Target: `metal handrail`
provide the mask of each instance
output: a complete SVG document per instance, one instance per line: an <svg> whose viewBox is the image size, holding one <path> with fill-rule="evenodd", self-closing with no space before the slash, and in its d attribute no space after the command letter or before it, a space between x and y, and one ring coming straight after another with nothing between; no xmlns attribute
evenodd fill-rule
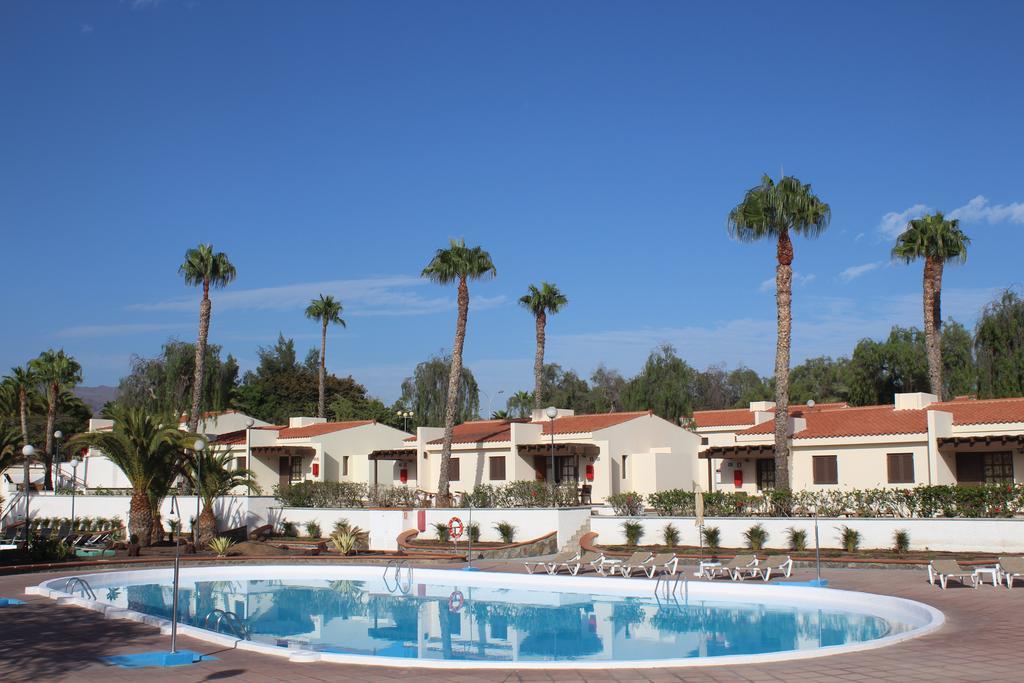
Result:
<svg viewBox="0 0 1024 683"><path fill-rule="evenodd" d="M400 592L406 596L412 591L412 568L408 564L408 560L404 559L392 559L386 564L383 574L383 578L385 586L389 593ZM388 574L393 565L396 573L394 577L395 583L393 587L389 580ZM401 571L404 567L407 571L406 578L406 586L402 585Z"/></svg>
<svg viewBox="0 0 1024 683"><path fill-rule="evenodd" d="M233 632L234 636L247 640L251 638L248 628L244 625L235 612L225 610L217 608L209 612L204 619L203 623L203 627L209 630L219 633L220 629L222 623L227 625ZM210 618L214 618L213 629L210 628Z"/></svg>
<svg viewBox="0 0 1024 683"><path fill-rule="evenodd" d="M77 576L68 578L65 582L63 592L71 594L73 585L81 589L83 596L86 596L93 600L97 600L97 596L86 579Z"/></svg>
<svg viewBox="0 0 1024 683"><path fill-rule="evenodd" d="M678 592L680 580L684 585L684 592L687 588L687 579L685 575L685 571L677 571L674 575L663 573L659 575L655 585L654 592L656 596L659 595L659 589L664 585L664 592L666 597L673 596Z"/></svg>

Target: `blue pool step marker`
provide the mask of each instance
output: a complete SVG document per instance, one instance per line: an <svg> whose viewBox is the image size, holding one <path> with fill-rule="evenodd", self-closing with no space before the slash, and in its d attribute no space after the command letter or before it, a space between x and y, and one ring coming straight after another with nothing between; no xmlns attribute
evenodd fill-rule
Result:
<svg viewBox="0 0 1024 683"><path fill-rule="evenodd" d="M104 657L103 659L107 664L129 669L149 667L172 667L188 665L204 661L212 661L218 658L188 650L181 650L173 654L165 651L157 652L148 652Z"/></svg>
<svg viewBox="0 0 1024 683"><path fill-rule="evenodd" d="M8 598L0 597L0 607L12 606L16 605L20 605L24 604L24 601L12 598Z"/></svg>

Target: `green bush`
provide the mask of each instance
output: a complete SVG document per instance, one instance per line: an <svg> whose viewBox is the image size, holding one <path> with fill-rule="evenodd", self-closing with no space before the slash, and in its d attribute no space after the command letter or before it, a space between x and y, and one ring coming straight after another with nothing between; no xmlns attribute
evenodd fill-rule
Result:
<svg viewBox="0 0 1024 683"><path fill-rule="evenodd" d="M626 545L631 546L638 546L644 534L644 528L642 523L637 521L627 521L622 523L622 527L625 537Z"/></svg>
<svg viewBox="0 0 1024 683"><path fill-rule="evenodd" d="M307 521L304 526L306 531L307 536L311 538L321 538L322 533L320 525L317 521Z"/></svg>
<svg viewBox="0 0 1024 683"><path fill-rule="evenodd" d="M695 514L695 492L679 489L673 489L647 494L647 502L660 516L691 516Z"/></svg>
<svg viewBox="0 0 1024 683"><path fill-rule="evenodd" d="M839 537L841 545L846 552L852 553L858 550L861 540L861 536L860 532L845 525L837 529L840 531Z"/></svg>
<svg viewBox="0 0 1024 683"><path fill-rule="evenodd" d="M511 481L507 485L498 486L483 484L476 485L472 491L462 495L459 503L461 507L492 508L566 507L579 505L578 489L575 484L564 484L552 487L541 481L531 480Z"/></svg>
<svg viewBox="0 0 1024 683"><path fill-rule="evenodd" d="M286 537L298 537L297 527L295 523L287 520L282 520L280 523L281 531L282 535Z"/></svg>
<svg viewBox="0 0 1024 683"><path fill-rule="evenodd" d="M718 550L720 547L720 531L719 527L710 526L702 528L702 537L705 545L711 550Z"/></svg>
<svg viewBox="0 0 1024 683"><path fill-rule="evenodd" d="M495 524L494 527L498 533L503 543L510 544L514 542L516 531L516 527L508 521L502 521Z"/></svg>
<svg viewBox="0 0 1024 683"><path fill-rule="evenodd" d="M787 530L787 540L790 549L794 551L804 551L807 547L807 532L802 529L797 529L793 527L789 527Z"/></svg>
<svg viewBox="0 0 1024 683"><path fill-rule="evenodd" d="M444 522L438 522L433 525L435 532L438 541L445 543L450 542L451 538L448 524Z"/></svg>
<svg viewBox="0 0 1024 683"><path fill-rule="evenodd" d="M762 550L766 544L769 535L762 524L758 523L747 529L743 534L748 548L755 551Z"/></svg>
<svg viewBox="0 0 1024 683"><path fill-rule="evenodd" d="M45 539L36 537L30 540L28 552L31 561L36 562L53 562L62 561L73 554L73 550L67 545L55 537L51 536Z"/></svg>
<svg viewBox="0 0 1024 683"><path fill-rule="evenodd" d="M607 503L611 505L617 515L624 516L638 516L644 514L644 509L645 497L641 494L634 492L622 492L624 493L614 494L607 498Z"/></svg>
<svg viewBox="0 0 1024 683"><path fill-rule="evenodd" d="M480 527L478 523L474 522L467 525L466 529L470 542L474 543L478 543L480 539Z"/></svg>
<svg viewBox="0 0 1024 683"><path fill-rule="evenodd" d="M680 534L678 529L673 523L668 523L663 527L662 534L663 541L666 546L673 548L678 545L680 538Z"/></svg>
<svg viewBox="0 0 1024 683"><path fill-rule="evenodd" d="M899 529L894 531L893 535L894 549L896 553L903 554L909 551L910 547L910 533L905 529Z"/></svg>

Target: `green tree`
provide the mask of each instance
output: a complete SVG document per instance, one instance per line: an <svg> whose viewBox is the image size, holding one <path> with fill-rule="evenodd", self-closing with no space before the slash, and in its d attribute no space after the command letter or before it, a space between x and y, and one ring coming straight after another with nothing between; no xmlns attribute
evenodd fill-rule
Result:
<svg viewBox="0 0 1024 683"><path fill-rule="evenodd" d="M226 286L236 278L237 272L225 252L214 252L212 244L200 244L196 247L188 250L179 271L189 286L202 286L198 336L195 350L194 373L191 408L187 424L189 431L194 432L198 424L202 408L202 388L204 387L206 351L212 308L209 292L211 287L220 288Z"/></svg>
<svg viewBox="0 0 1024 683"><path fill-rule="evenodd" d="M449 374L452 363L451 357L442 353L418 364L412 376L405 379L402 384L402 395L399 402L414 413L411 425L440 427L445 424L448 401ZM470 368L462 367L457 391L455 420L459 423L474 419L479 411L479 388Z"/></svg>
<svg viewBox="0 0 1024 683"><path fill-rule="evenodd" d="M961 323L948 319L942 327L941 342L943 366L944 396L950 398L978 393L978 372L973 352L973 336Z"/></svg>
<svg viewBox="0 0 1024 683"><path fill-rule="evenodd" d="M571 409L580 414L592 412L590 388L585 380L581 379L573 370L565 370L556 364L547 364L543 367L541 380L542 384L542 390L548 404L561 408ZM534 398L533 407L537 405Z"/></svg>
<svg viewBox="0 0 1024 683"><path fill-rule="evenodd" d="M53 490L52 469L54 454L54 432L62 389L70 389L82 381L82 367L73 357L67 355L62 349L58 351L51 349L44 352L30 362L31 373L46 386L47 413L45 439L45 448L42 457L45 469L44 486L46 490Z"/></svg>
<svg viewBox="0 0 1024 683"><path fill-rule="evenodd" d="M172 339L163 344L160 355L150 358L132 356L130 373L120 380L117 401L127 407L139 407L151 413L179 415L189 415L195 378L195 344ZM221 346L208 343L205 354L204 384L201 404L208 410L217 411L229 408L239 380L239 367L234 357L229 354L225 360L221 360Z"/></svg>
<svg viewBox="0 0 1024 683"><path fill-rule="evenodd" d="M919 259L924 259L923 278L923 313L925 340L929 370L929 384L932 392L942 401L945 387L942 380L943 367L940 330L941 322L941 292L944 264L957 261L965 263L970 239L961 231L958 219L946 219L940 211L909 222L907 228L898 238L892 250L893 258L909 263Z"/></svg>
<svg viewBox="0 0 1024 683"><path fill-rule="evenodd" d="M507 408L511 418L518 419L530 417L533 404L533 393L524 391L518 391L509 397L507 401Z"/></svg>
<svg viewBox="0 0 1024 683"><path fill-rule="evenodd" d="M651 410L661 417L675 424L679 424L680 417L691 415L693 410L693 397L695 393L696 371L677 355L675 349L670 345L666 344L652 351L640 373L628 382L625 391L624 400L626 410Z"/></svg>
<svg viewBox="0 0 1024 683"><path fill-rule="evenodd" d="M793 404L803 404L810 400L820 403L844 402L849 399L849 389L848 385L849 363L848 359L842 357L834 360L826 355L808 359L793 368L790 374L790 399Z"/></svg>
<svg viewBox="0 0 1024 683"><path fill-rule="evenodd" d="M774 390L772 384L752 369L740 366L729 373L728 382L732 396L736 397L732 407L748 407L750 402L770 400Z"/></svg>
<svg viewBox="0 0 1024 683"><path fill-rule="evenodd" d="M618 371L606 368L603 364L599 364L590 377L590 408L595 413L617 412L623 410L623 397L628 383Z"/></svg>
<svg viewBox="0 0 1024 683"><path fill-rule="evenodd" d="M141 544L149 545L152 539L153 521L151 498L154 492L166 491L183 462L183 449L194 441L199 435L177 429L177 419L171 416L150 415L138 408L126 409L115 405L112 414L114 425L111 431L86 432L73 438L71 444L73 448L91 447L100 451L122 470L132 485L133 491L130 503L129 533L137 535Z"/></svg>
<svg viewBox="0 0 1024 683"><path fill-rule="evenodd" d="M422 276L442 285L457 283L457 319L449 377L437 496L442 505L449 501L449 465L451 454L452 436L458 409L457 395L461 381L464 344L468 317L469 301L468 281L496 276L496 269L489 254L480 247L467 247L464 241L452 239L447 249L439 249L423 271Z"/></svg>
<svg viewBox="0 0 1024 683"><path fill-rule="evenodd" d="M534 317L535 321L536 345L534 367L534 408L541 408L545 396L544 392L543 377L547 315L558 313L568 302L567 297L553 284L543 281L540 288L533 284L529 285L528 292L519 299L520 305L529 310Z"/></svg>
<svg viewBox="0 0 1024 683"><path fill-rule="evenodd" d="M9 384L17 396L18 404L18 413L23 445L29 443L28 426L28 418L31 401L36 395L36 386L38 381L33 372L31 365L21 366L12 368L11 374L4 378L4 382Z"/></svg>
<svg viewBox="0 0 1024 683"><path fill-rule="evenodd" d="M260 489L253 481L254 475L249 469L233 469L234 457L229 453L214 453L206 449L184 460L183 472L193 488L199 490L202 501L202 509L197 522L197 544L202 547L215 537L218 531L213 506L216 498L228 495L235 489L242 487L253 493L259 493Z"/></svg>
<svg viewBox="0 0 1024 683"><path fill-rule="evenodd" d="M346 322L340 317L343 309L342 303L329 295L325 296L321 294L318 299L312 300L305 310L306 317L320 322L322 327L321 344L318 378L318 417L325 417L325 399L326 365L325 367L327 330L329 324L336 324L346 327Z"/></svg>
<svg viewBox="0 0 1024 683"><path fill-rule="evenodd" d="M769 240L776 242L777 259L776 276L777 339L775 368L775 445L776 487L783 490L790 488L790 475L788 437L789 371L792 318L792 275L793 247L790 235L794 234L806 237L816 237L828 227L831 216L830 206L814 195L809 184L804 184L794 177L785 176L776 184L768 175L764 175L760 184L748 190L742 202L729 213L728 222L730 234L738 240L746 242Z"/></svg>
<svg viewBox="0 0 1024 683"><path fill-rule="evenodd" d="M975 350L977 361L979 398L997 398L1024 395L1024 300L1015 292L1008 290L1001 293L998 298L986 305L976 325L975 336Z"/></svg>

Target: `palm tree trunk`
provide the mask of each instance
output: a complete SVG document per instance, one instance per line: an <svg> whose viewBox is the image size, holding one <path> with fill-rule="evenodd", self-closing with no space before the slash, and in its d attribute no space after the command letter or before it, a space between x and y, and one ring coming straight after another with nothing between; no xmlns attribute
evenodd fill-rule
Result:
<svg viewBox="0 0 1024 683"><path fill-rule="evenodd" d="M325 417L325 378L326 376L325 369L326 340L328 320L324 315L322 327L322 341L320 359L319 378L318 401L318 417Z"/></svg>
<svg viewBox="0 0 1024 683"><path fill-rule="evenodd" d="M162 519L160 513L160 503L163 501L154 502L151 506L151 515L152 519L151 526L151 543L160 543L163 539L164 533L164 529L162 525Z"/></svg>
<svg viewBox="0 0 1024 683"><path fill-rule="evenodd" d="M942 262L926 257L924 266L923 283L923 305L926 351L928 363L930 390L939 400L943 400L942 367L940 328L941 322L940 297L942 270Z"/></svg>
<svg viewBox="0 0 1024 683"><path fill-rule="evenodd" d="M51 382L49 386L49 398L47 410L47 416L45 442L45 449L43 454L44 470L44 486L45 490L54 490L51 470L53 462L53 457L54 433L59 386L58 382Z"/></svg>
<svg viewBox="0 0 1024 683"><path fill-rule="evenodd" d="M469 295L467 282L464 277L459 279L458 292L458 308L457 325L453 348L446 401L445 418L437 496L438 506L450 505L449 476L449 466L451 455L451 448L456 415L459 385L461 380L462 358L468 315Z"/></svg>
<svg viewBox="0 0 1024 683"><path fill-rule="evenodd" d="M206 547L211 540L217 535L217 525L215 516L212 507L212 501L204 501L203 508L198 521L198 542L200 547Z"/></svg>
<svg viewBox="0 0 1024 683"><path fill-rule="evenodd" d="M205 378L205 358L212 305L208 295L209 285L204 282L203 297L201 302L199 326L195 357L194 380L192 390L192 402L188 426L189 432L196 432L198 425Z"/></svg>
<svg viewBox="0 0 1024 683"><path fill-rule="evenodd" d="M777 341L775 371L776 384L775 389L775 415L774 419L775 447L775 485L778 490L790 490L789 449L788 445L789 433L788 393L792 318L791 306L792 294L792 273L793 247L787 231L783 232L778 238L777 253L776 295L777 307Z"/></svg>
<svg viewBox="0 0 1024 683"><path fill-rule="evenodd" d="M152 535L152 510L148 496L145 491L135 489L131 497L128 527L129 538L133 535L137 537L140 544L146 546L151 545Z"/></svg>
<svg viewBox="0 0 1024 683"><path fill-rule="evenodd" d="M543 408L542 385L543 366L545 347L545 343L546 314L542 312L536 316L536 347L534 367L535 382L534 399L534 408Z"/></svg>
<svg viewBox="0 0 1024 683"><path fill-rule="evenodd" d="M23 446L28 444L28 431L27 426L28 402L27 389L24 387L20 387L19 392L20 426L21 424L22 442Z"/></svg>

